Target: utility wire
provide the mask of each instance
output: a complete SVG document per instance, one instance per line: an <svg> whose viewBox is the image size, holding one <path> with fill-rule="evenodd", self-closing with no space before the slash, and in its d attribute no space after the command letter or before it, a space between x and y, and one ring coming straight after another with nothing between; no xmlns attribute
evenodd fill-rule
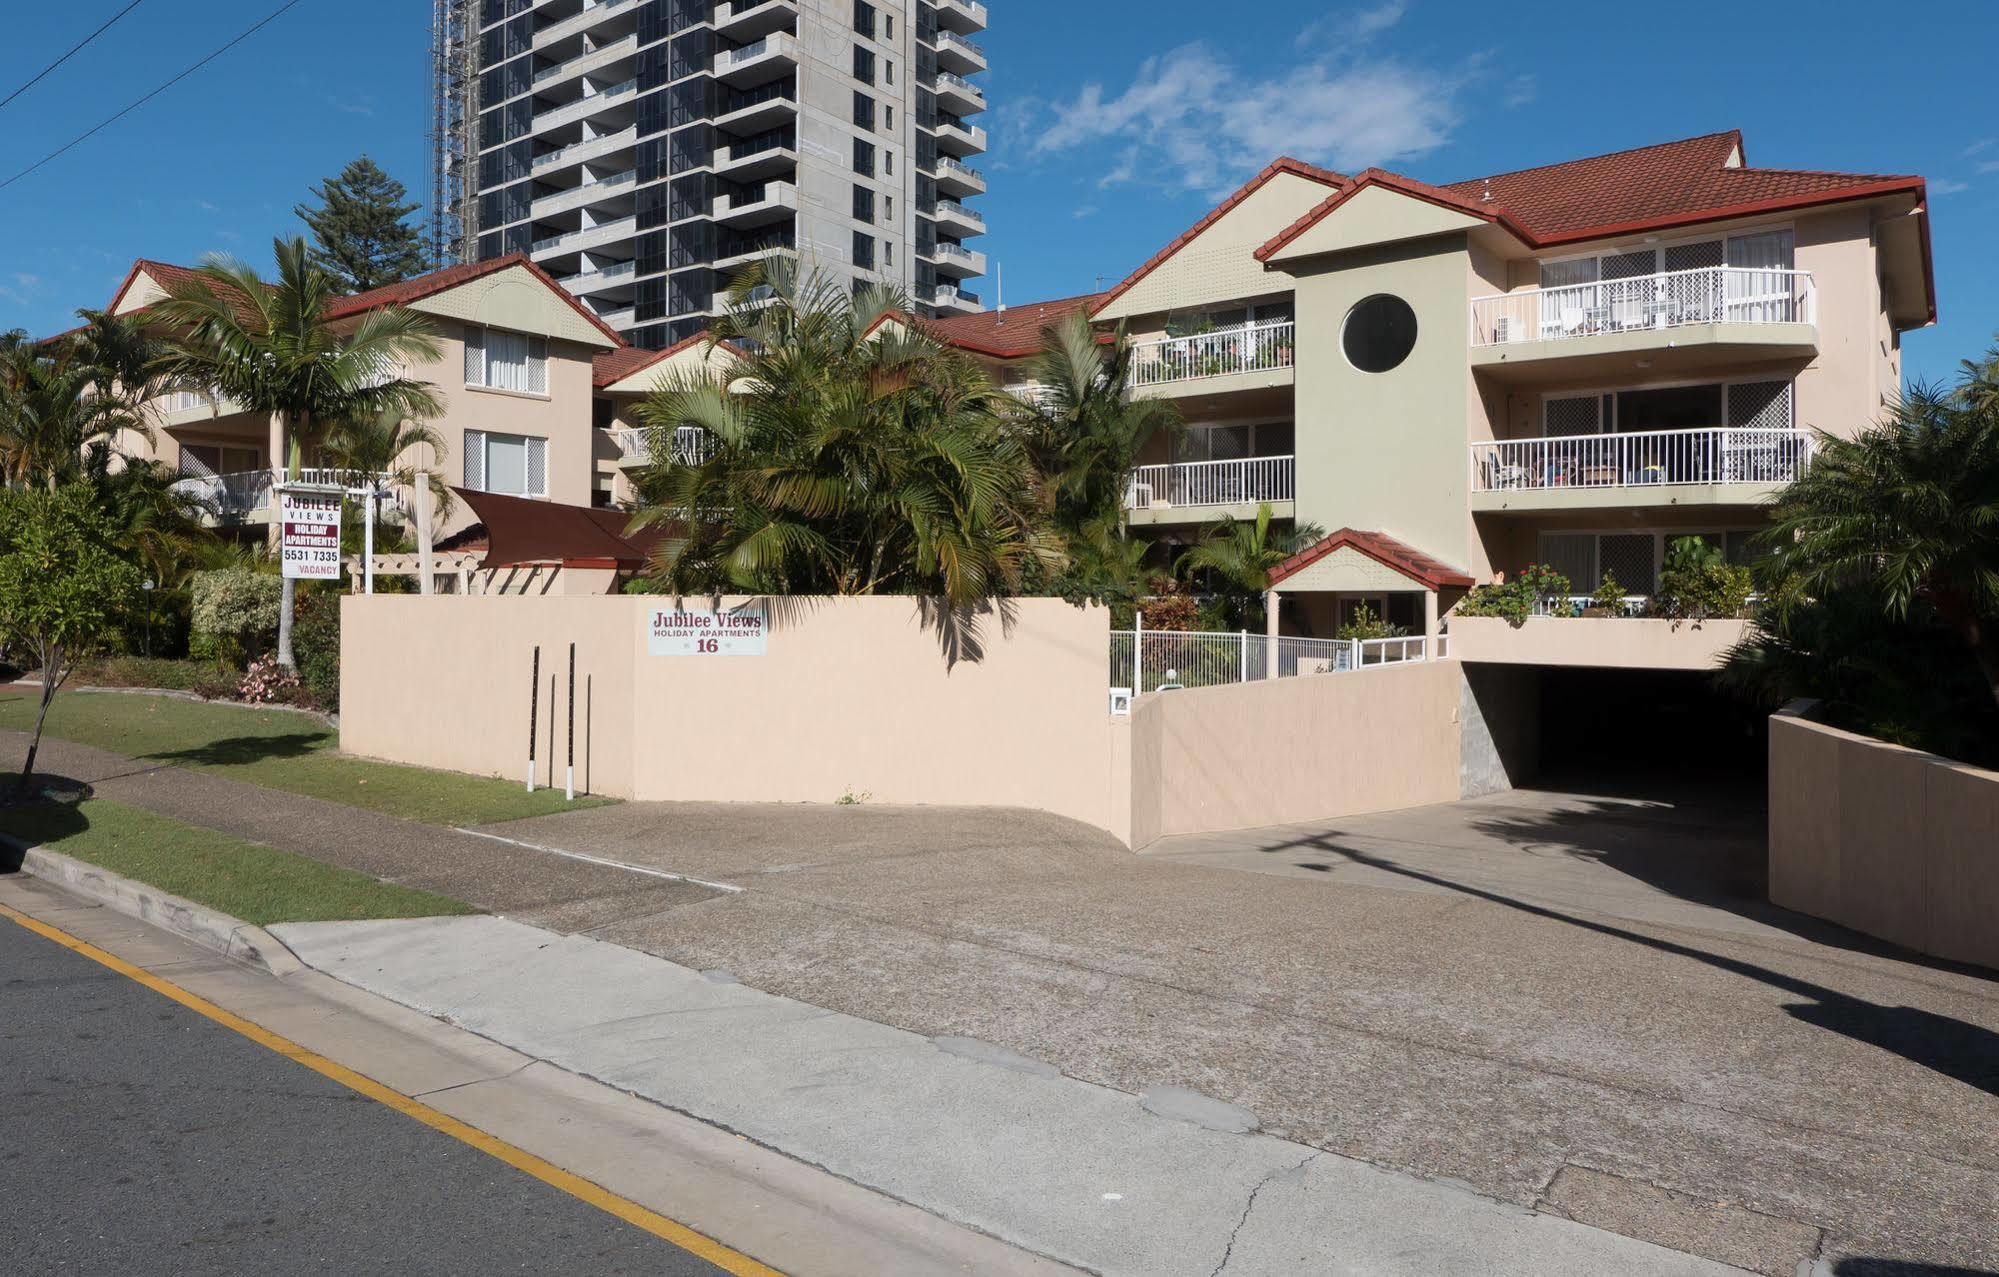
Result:
<svg viewBox="0 0 1999 1277"><path fill-rule="evenodd" d="M299 4L302 0L289 0L259 21L195 63L87 131L0 183L0 189L5 189L103 130L181 81L189 77Z"/></svg>
<svg viewBox="0 0 1999 1277"><path fill-rule="evenodd" d="M29 80L0 101L0 109L4 107L64 63L72 56L93 41L138 5L143 0L132 0L126 6Z"/></svg>

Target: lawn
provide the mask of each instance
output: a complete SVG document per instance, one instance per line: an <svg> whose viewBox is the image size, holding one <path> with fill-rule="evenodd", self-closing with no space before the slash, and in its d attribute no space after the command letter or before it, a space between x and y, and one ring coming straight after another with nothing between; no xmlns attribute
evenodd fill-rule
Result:
<svg viewBox="0 0 1999 1277"><path fill-rule="evenodd" d="M0 810L0 830L12 838L80 859L257 925L285 922L417 917L477 913L470 905L422 891L379 882L369 876L181 822L114 801L93 798L77 806L50 804Z"/></svg>
<svg viewBox="0 0 1999 1277"><path fill-rule="evenodd" d="M588 797L567 803L559 790L540 789L530 796L521 783L367 760L339 754L337 734L304 714L138 693L77 691L58 694L44 734L129 756L211 771L238 780L437 825L479 825L598 805L608 800ZM0 692L0 729L31 730L36 703L34 695Z"/></svg>

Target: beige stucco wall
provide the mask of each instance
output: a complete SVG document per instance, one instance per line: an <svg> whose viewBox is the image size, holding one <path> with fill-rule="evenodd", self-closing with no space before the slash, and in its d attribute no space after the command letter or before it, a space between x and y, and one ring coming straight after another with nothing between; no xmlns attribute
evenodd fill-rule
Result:
<svg viewBox="0 0 1999 1277"><path fill-rule="evenodd" d="M640 596L457 597L379 596L343 599L342 746L353 753L508 778L524 774L530 648L543 644L544 681L539 721L545 747L552 709L566 723L568 702L560 679L552 706L546 681L552 664L566 677L567 643L578 643L578 767L594 792L653 800L834 802L850 791L886 803L1021 805L1051 810L1125 836L1131 804L1113 785L1112 729L1107 711L1108 613L1048 599L1019 600L1011 630L990 618L983 624L984 659L947 666L913 599L884 597L790 601L773 622L766 656L657 658L646 652L645 620L660 599Z"/></svg>
<svg viewBox="0 0 1999 1277"><path fill-rule="evenodd" d="M1771 901L1934 956L1999 968L1999 774L1811 722L1795 705L1770 719L1769 893Z"/></svg>
<svg viewBox="0 0 1999 1277"><path fill-rule="evenodd" d="M1451 801L1460 797L1460 666L1452 660L1339 674L1147 694L1136 705L1130 724L1131 841L1134 848L1173 834L1255 827Z"/></svg>
<svg viewBox="0 0 1999 1277"><path fill-rule="evenodd" d="M1697 622L1649 618L1603 617L1530 618L1518 629L1502 618L1453 616L1448 623L1450 656L1461 661L1575 667L1704 670L1717 668L1724 654L1745 636L1752 622L1736 619L1713 619Z"/></svg>

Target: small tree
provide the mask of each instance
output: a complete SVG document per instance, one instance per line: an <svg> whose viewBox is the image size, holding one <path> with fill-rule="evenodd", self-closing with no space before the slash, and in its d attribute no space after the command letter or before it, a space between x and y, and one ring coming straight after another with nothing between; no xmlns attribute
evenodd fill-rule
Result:
<svg viewBox="0 0 1999 1277"><path fill-rule="evenodd" d="M0 496L0 633L35 656L40 665L42 689L35 726L21 774L21 787L25 791L32 775L49 706L80 660L105 646L133 605L139 588L139 570L116 550L114 521L98 509L90 487L76 484L51 491L25 488Z"/></svg>
<svg viewBox="0 0 1999 1277"><path fill-rule="evenodd" d="M364 154L346 165L340 174L311 189L321 206L296 205L295 212L306 224L314 236L313 264L339 280L351 292L361 292L421 274L427 267L420 232L404 219L420 205L406 200L407 189Z"/></svg>

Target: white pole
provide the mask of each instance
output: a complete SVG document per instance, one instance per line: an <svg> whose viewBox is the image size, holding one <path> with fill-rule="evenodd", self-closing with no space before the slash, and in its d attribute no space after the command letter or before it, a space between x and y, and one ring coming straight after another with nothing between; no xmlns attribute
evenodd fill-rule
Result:
<svg viewBox="0 0 1999 1277"><path fill-rule="evenodd" d="M419 563L420 595L431 595L434 591L434 582L432 578L433 560L431 521L432 497L426 472L419 470L414 477L414 485Z"/></svg>
<svg viewBox="0 0 1999 1277"><path fill-rule="evenodd" d="M364 540L363 571L364 593L372 596L374 579L374 526L377 509L377 496L372 486L364 497Z"/></svg>
<svg viewBox="0 0 1999 1277"><path fill-rule="evenodd" d="M1248 674L1249 658L1247 644L1247 630L1239 630L1239 682L1246 683L1249 679Z"/></svg>
<svg viewBox="0 0 1999 1277"><path fill-rule="evenodd" d="M1143 693L1142 652L1143 621L1141 612L1135 609L1134 614L1133 648L1133 665L1134 697Z"/></svg>

